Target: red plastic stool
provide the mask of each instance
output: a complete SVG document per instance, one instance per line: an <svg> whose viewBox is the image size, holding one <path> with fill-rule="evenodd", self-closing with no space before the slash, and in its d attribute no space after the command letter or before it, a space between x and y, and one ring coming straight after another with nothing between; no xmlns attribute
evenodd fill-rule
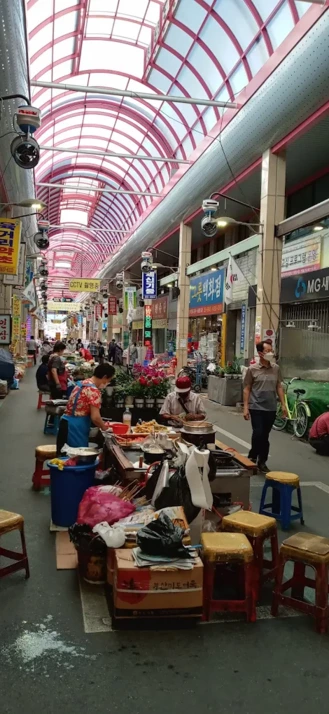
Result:
<svg viewBox="0 0 329 714"><path fill-rule="evenodd" d="M57 450L56 449L56 445L43 445L36 447L35 454L36 461L35 462L35 470L32 478L33 490L40 490L44 486L50 485L50 474L49 469L44 469L44 462L52 459L56 457Z"/></svg>
<svg viewBox="0 0 329 714"><path fill-rule="evenodd" d="M245 535L238 533L228 533L202 533L201 540L204 565L203 619L209 621L212 612L246 612L247 622L256 622L256 583L255 579L252 547ZM214 599L214 589L216 568L221 565L226 566L236 565L239 569L244 588L244 597L240 599ZM223 573L223 584L225 584L225 573Z"/></svg>
<svg viewBox="0 0 329 714"><path fill-rule="evenodd" d="M253 547L254 555L255 574L257 579L257 601L259 599L261 592L262 583L270 579L274 579L277 571L279 560L277 526L276 520L274 518L242 510L238 512L223 518L222 523L222 528L224 531L244 533ZM269 539L271 546L271 560L264 559L264 543Z"/></svg>
<svg viewBox="0 0 329 714"><path fill-rule="evenodd" d="M20 532L22 547L22 553L19 553L0 547L0 556L16 561L10 565L0 568L0 578L21 569L25 569L26 579L30 576L28 559L27 555L24 530L24 519L21 515L3 510L0 510L0 537L5 534L18 529Z"/></svg>
<svg viewBox="0 0 329 714"><path fill-rule="evenodd" d="M38 394L38 398L37 409L40 410L44 405L45 407L45 402L49 400L50 398L50 394L49 392L39 391ZM43 401L43 396L47 397L45 401Z"/></svg>
<svg viewBox="0 0 329 714"><path fill-rule="evenodd" d="M284 541L280 548L279 563L272 603L272 615L277 617L280 604L311 615L315 618L316 631L322 634L327 632L329 612L328 602L329 548L329 539L309 533L298 533ZM293 576L287 581L283 581L285 564L291 560L294 564ZM304 600L304 587L314 588L315 592L315 604ZM315 572L315 580L305 576L306 567L311 567ZM291 596L283 593L291 588Z"/></svg>

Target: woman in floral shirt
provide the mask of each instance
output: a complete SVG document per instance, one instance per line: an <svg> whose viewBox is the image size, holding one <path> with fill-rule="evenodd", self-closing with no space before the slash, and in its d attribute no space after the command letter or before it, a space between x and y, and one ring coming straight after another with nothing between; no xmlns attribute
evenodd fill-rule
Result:
<svg viewBox="0 0 329 714"><path fill-rule="evenodd" d="M108 385L115 373L114 366L107 364L97 366L92 377L84 381L78 386L74 388L71 394L64 414L61 420L57 440L57 453L59 454L65 443L73 447L83 447L88 446L91 423L105 431L106 427L100 415L101 399L101 394L100 390Z"/></svg>

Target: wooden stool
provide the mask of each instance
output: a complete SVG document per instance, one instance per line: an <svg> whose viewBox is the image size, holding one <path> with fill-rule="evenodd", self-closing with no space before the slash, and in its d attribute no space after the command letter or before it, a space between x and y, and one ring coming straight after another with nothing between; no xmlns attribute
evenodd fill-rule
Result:
<svg viewBox="0 0 329 714"><path fill-rule="evenodd" d="M202 533L201 539L203 552L204 570L203 619L208 621L213 611L246 612L247 621L256 621L256 597L253 562L253 550L245 535L237 533ZM227 599L219 600L214 598L214 587L216 567L221 566L237 564L242 572L244 584L244 599Z"/></svg>
<svg viewBox="0 0 329 714"><path fill-rule="evenodd" d="M280 548L279 561L272 604L272 616L278 616L279 603L315 617L316 629L319 633L325 633L328 628L328 581L329 559L329 539L308 533L297 533L284 541ZM289 580L283 583L284 568L287 561L292 561L294 565L293 577ZM304 587L309 587L315 589L315 604L304 601ZM308 578L305 574L306 565L312 567L315 571L315 579ZM291 596L282 594L291 587Z"/></svg>
<svg viewBox="0 0 329 714"><path fill-rule="evenodd" d="M4 510L0 510L0 537L5 534L16 529L20 531L22 547L22 553L19 553L0 547L0 557L3 556L17 562L11 564L5 567L0 568L0 578L6 576L6 575L21 569L25 569L26 575L26 580L30 576L28 559L27 555L24 531L24 520L22 516L15 513L9 512Z"/></svg>
<svg viewBox="0 0 329 714"><path fill-rule="evenodd" d="M222 529L226 531L243 533L247 537L253 548L254 556L255 575L257 580L257 600L259 600L262 584L264 581L275 578L278 565L278 545L277 528L276 519L256 513L241 510L238 512L223 518L222 523ZM271 560L269 561L264 559L264 542L270 539L271 549Z"/></svg>
<svg viewBox="0 0 329 714"><path fill-rule="evenodd" d="M46 401L50 400L49 399L50 394L49 392L39 391L38 394L38 398L37 409L39 410L43 407L44 407L46 402L44 400L43 402L43 397L46 397Z"/></svg>
<svg viewBox="0 0 329 714"><path fill-rule="evenodd" d="M281 522L283 530L289 529L292 521L299 520L303 526L304 524L302 502L300 483L298 475L286 472L269 472L264 483L259 511L260 514L270 516ZM265 503L268 488L272 488L272 502L268 504ZM294 490L296 490L298 502L298 506L292 506L292 497Z"/></svg>
<svg viewBox="0 0 329 714"><path fill-rule="evenodd" d="M35 448L35 470L33 474L32 481L34 491L35 490L40 490L42 486L46 486L50 484L50 473L49 469L44 469L44 462L52 459L56 457L57 450L56 449L56 445L42 445Z"/></svg>

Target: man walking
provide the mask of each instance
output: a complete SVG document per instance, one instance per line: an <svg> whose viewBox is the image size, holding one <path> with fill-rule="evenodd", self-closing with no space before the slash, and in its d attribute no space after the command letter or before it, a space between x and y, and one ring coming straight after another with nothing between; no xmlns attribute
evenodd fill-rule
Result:
<svg viewBox="0 0 329 714"><path fill-rule="evenodd" d="M283 416L287 416L279 366L275 362L275 358L270 341L261 341L256 347L259 359L258 363L251 364L247 370L244 380L244 420L251 419L252 429L252 440L249 458L257 464L260 471L265 474L269 471L266 463L269 452L269 435L275 420L278 396L281 403Z"/></svg>
<svg viewBox="0 0 329 714"><path fill-rule="evenodd" d="M28 355L34 356L33 357L34 365L36 365L36 361L37 351L38 348L37 343L33 336L31 336L31 337L27 342L27 349Z"/></svg>

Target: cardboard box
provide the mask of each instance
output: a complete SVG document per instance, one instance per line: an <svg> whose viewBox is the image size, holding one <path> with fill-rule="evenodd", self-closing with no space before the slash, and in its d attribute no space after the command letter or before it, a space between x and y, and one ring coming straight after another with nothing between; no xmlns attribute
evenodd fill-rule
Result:
<svg viewBox="0 0 329 714"><path fill-rule="evenodd" d="M172 567L138 568L135 564L131 551L125 549L115 550L115 558L113 588L113 594L114 614L116 618L175 617L200 617L202 613L203 593L203 565L200 559L196 559L193 570L179 570Z"/></svg>

